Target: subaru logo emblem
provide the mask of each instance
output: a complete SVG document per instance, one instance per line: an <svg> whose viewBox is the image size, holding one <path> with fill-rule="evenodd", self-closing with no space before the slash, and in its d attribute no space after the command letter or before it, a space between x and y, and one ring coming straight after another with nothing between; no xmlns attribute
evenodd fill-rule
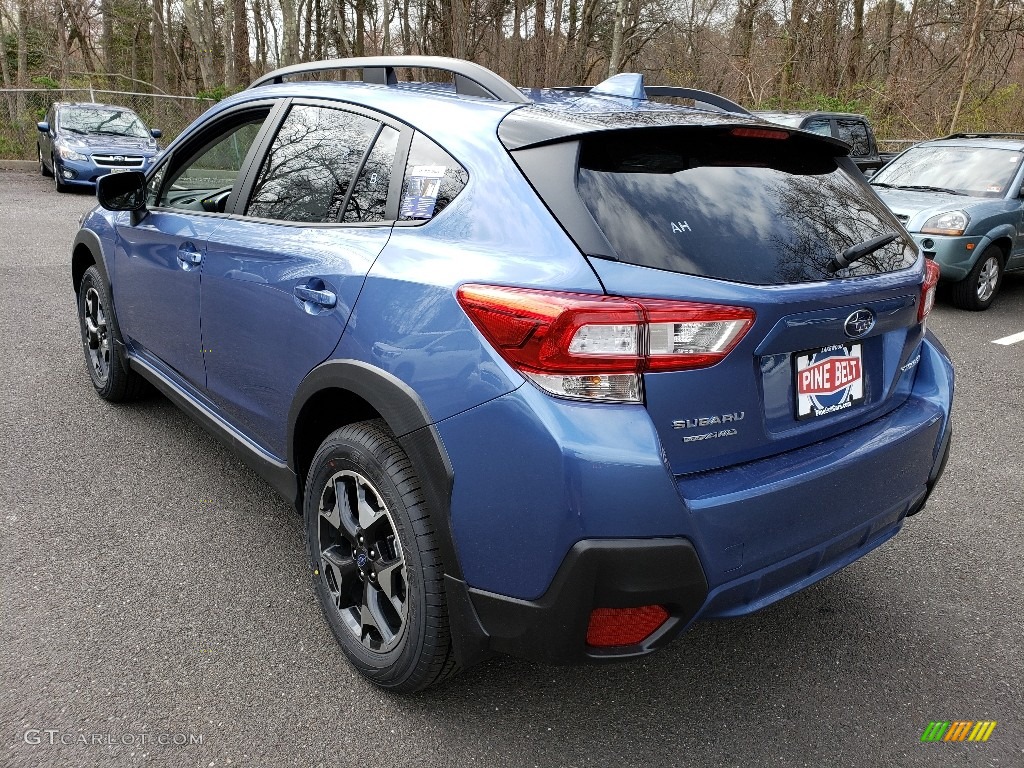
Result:
<svg viewBox="0 0 1024 768"><path fill-rule="evenodd" d="M361 568L365 566L367 562L368 558L365 553L359 553L356 559L357 565Z"/></svg>
<svg viewBox="0 0 1024 768"><path fill-rule="evenodd" d="M125 157L123 156L114 156L112 159L116 162L123 162L125 161Z"/></svg>
<svg viewBox="0 0 1024 768"><path fill-rule="evenodd" d="M875 322L875 317L872 311L867 309L860 309L848 316L845 321L844 326L845 333L852 338L858 338L863 336L869 332L874 326Z"/></svg>

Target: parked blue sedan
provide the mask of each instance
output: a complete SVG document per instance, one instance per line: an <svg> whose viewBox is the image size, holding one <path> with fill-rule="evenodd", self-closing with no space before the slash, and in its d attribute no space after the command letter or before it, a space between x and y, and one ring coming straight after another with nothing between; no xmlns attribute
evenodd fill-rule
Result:
<svg viewBox="0 0 1024 768"><path fill-rule="evenodd" d="M895 159L871 179L871 184L920 246L926 257L934 260L941 268L941 280L952 283L951 298L957 307L975 311L986 310L994 300L1005 272L1024 270L1024 162L1024 134L960 134L914 146Z"/></svg>
<svg viewBox="0 0 1024 768"><path fill-rule="evenodd" d="M39 134L37 151L40 174L54 177L56 191L63 192L74 186L94 187L100 176L130 170L147 170L160 152L155 140L163 135L159 129L148 129L134 112L126 108L93 103L53 103L47 113L46 120L37 123Z"/></svg>

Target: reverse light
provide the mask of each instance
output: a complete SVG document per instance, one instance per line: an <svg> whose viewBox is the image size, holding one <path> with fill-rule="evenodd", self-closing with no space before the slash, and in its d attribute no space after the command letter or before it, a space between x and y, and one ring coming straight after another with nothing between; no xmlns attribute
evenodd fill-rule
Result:
<svg viewBox="0 0 1024 768"><path fill-rule="evenodd" d="M589 622L586 640L587 645L594 647L619 647L636 645L642 642L662 626L669 617L668 611L659 604L634 608L599 608L592 611Z"/></svg>
<svg viewBox="0 0 1024 768"><path fill-rule="evenodd" d="M919 305L918 322L923 322L934 306L937 287L940 275L940 267L932 259L925 259L926 276L922 287L921 299Z"/></svg>
<svg viewBox="0 0 1024 768"><path fill-rule="evenodd" d="M970 222L970 216L965 211L952 211L936 215L928 219L921 228L921 233L954 236L963 235Z"/></svg>
<svg viewBox="0 0 1024 768"><path fill-rule="evenodd" d="M546 392L561 397L594 401L641 402L640 376L647 371L676 371L710 367L723 359L733 349L754 322L754 312L748 308L690 302L633 298L468 284L458 288L457 299L475 325L510 365Z"/></svg>

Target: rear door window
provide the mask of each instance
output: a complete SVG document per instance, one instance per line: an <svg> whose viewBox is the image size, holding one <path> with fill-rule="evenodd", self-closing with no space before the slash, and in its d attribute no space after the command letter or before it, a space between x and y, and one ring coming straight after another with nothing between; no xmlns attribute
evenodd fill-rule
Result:
<svg viewBox="0 0 1024 768"><path fill-rule="evenodd" d="M770 285L890 272L913 265L917 252L885 205L836 162L831 145L796 133L787 140L739 137L718 129L647 129L598 133L581 140L578 180L579 195L614 249L617 260L653 268L744 283ZM826 269L833 257L854 245L895 232L897 240L834 274Z"/></svg>
<svg viewBox="0 0 1024 768"><path fill-rule="evenodd" d="M385 220L389 189L400 133L389 126L383 126L360 172L348 201L342 220L348 223L367 223Z"/></svg>
<svg viewBox="0 0 1024 768"><path fill-rule="evenodd" d="M292 106L277 134L257 176L246 212L247 216L295 222L336 222L340 220L349 189L380 126L379 122L367 117L338 109L304 105Z"/></svg>

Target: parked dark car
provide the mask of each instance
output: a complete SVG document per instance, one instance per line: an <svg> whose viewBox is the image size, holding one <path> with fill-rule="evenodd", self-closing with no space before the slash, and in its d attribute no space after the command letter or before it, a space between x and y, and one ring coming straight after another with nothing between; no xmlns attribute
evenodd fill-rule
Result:
<svg viewBox="0 0 1024 768"><path fill-rule="evenodd" d="M834 137L850 145L850 156L865 175L871 175L883 166L891 156L883 157L879 152L873 131L866 116L857 114L824 112L780 112L758 111L753 114L771 122L796 128L821 135Z"/></svg>
<svg viewBox="0 0 1024 768"><path fill-rule="evenodd" d="M92 103L54 103L47 112L46 119L38 123L37 155L40 173L45 176L53 176L56 191L63 192L72 187L93 187L102 175L133 170L148 170L160 150L155 140L162 136L160 129L148 129L133 111L123 107Z"/></svg>
<svg viewBox="0 0 1024 768"><path fill-rule="evenodd" d="M925 505L949 456L953 370L944 348L926 328L938 273L863 179L840 140L766 123L718 96L673 88L668 95L719 107L703 109L654 102L640 75L619 75L587 91L520 90L478 64L430 57L378 57L297 65L271 73L203 114L149 171L104 177L73 246L71 265L87 371L100 398L128 400L147 380L218 436L304 515L312 587L330 627L354 668L394 692L420 690L497 651L549 662L607 661L642 656L666 645L698 619L745 616L817 582L889 540ZM398 82L396 67L439 68L454 76L452 85ZM337 69L362 70L363 82L293 81Z"/></svg>

